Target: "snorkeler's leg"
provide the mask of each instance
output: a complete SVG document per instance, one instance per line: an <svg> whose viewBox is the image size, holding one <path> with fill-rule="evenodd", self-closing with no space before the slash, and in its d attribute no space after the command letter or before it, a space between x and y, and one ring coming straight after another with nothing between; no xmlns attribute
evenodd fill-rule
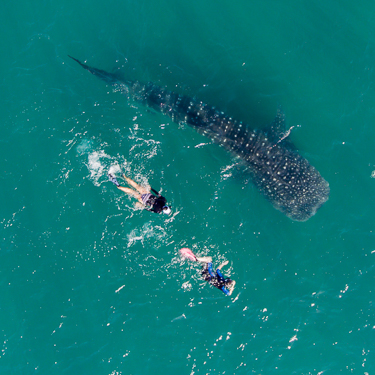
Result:
<svg viewBox="0 0 375 375"><path fill-rule="evenodd" d="M125 187L121 186L117 186L118 189L125 193L138 199L138 201L142 202L141 195L140 193L132 189Z"/></svg>
<svg viewBox="0 0 375 375"><path fill-rule="evenodd" d="M150 188L146 188L138 184L134 181L128 177L124 174L123 173L123 177L127 182L128 184L134 188L141 194L146 194L150 192Z"/></svg>
<svg viewBox="0 0 375 375"><path fill-rule="evenodd" d="M210 261L208 264L207 262L207 269L211 277L215 277L216 276L214 272L213 273L212 264Z"/></svg>
<svg viewBox="0 0 375 375"><path fill-rule="evenodd" d="M208 263L212 262L212 258L208 256L206 257L196 257L197 261L200 262L204 263Z"/></svg>
<svg viewBox="0 0 375 375"><path fill-rule="evenodd" d="M229 263L227 262L229 261L225 261L216 268L220 270L222 269L220 268L222 268Z"/></svg>

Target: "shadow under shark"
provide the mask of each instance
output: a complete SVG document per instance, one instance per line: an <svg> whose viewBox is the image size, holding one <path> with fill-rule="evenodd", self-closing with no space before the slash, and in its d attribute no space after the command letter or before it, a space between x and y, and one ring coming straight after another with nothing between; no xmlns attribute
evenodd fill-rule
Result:
<svg viewBox="0 0 375 375"><path fill-rule="evenodd" d="M266 131L250 129L241 122L236 121L214 108L195 99L166 90L150 82L146 84L136 81L130 81L119 79L116 75L97 68L93 68L70 56L69 56L87 70L111 85L116 87L116 90L127 94L135 100L148 107L168 115L175 123L185 123L193 127L200 133L206 136L241 158L249 166L253 182L266 198L279 210L293 220L302 221L308 220L329 197L329 185L312 165L296 151L288 138L289 132L285 132L285 115L279 110L275 119Z"/></svg>

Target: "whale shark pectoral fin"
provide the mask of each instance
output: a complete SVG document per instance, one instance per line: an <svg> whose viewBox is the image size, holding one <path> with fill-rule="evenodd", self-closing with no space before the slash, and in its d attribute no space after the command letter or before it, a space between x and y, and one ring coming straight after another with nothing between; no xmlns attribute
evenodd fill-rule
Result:
<svg viewBox="0 0 375 375"><path fill-rule="evenodd" d="M285 115L281 107L278 107L276 116L272 123L268 126L265 130L272 141L277 141L282 138L286 131L285 116Z"/></svg>
<svg viewBox="0 0 375 375"><path fill-rule="evenodd" d="M279 105L276 116L273 122L267 127L266 126L265 132L269 138L271 142L275 145L281 143L283 147L293 150L296 150L296 148L292 142L289 137L290 133L294 126L286 130L285 114Z"/></svg>

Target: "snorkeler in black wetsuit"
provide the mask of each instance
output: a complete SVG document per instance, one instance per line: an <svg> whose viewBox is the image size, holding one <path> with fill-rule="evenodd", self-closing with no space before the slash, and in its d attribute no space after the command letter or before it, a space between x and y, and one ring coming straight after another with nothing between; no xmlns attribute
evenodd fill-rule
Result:
<svg viewBox="0 0 375 375"><path fill-rule="evenodd" d="M127 182L130 185L136 190L121 186L113 175L108 174L110 181L114 183L117 187L120 190L131 196L135 197L138 201L136 204L137 207L142 207L147 210L157 213L163 213L167 215L171 213L171 208L166 205L167 201L168 200L155 190L150 187L144 187L138 184L123 174L123 177Z"/></svg>
<svg viewBox="0 0 375 375"><path fill-rule="evenodd" d="M164 197L158 192L155 189L151 188L152 193L148 193L144 194L141 195L142 204L144 205L147 210L157 213L170 213L170 209L166 204L167 201L165 197ZM168 212L164 212L168 207L169 211Z"/></svg>

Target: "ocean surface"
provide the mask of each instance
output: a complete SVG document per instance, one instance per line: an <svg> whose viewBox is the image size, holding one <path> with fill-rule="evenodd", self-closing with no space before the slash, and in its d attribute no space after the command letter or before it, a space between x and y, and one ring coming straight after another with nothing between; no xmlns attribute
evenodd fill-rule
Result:
<svg viewBox="0 0 375 375"><path fill-rule="evenodd" d="M326 374L375 374L375 234L375 1L278 1L272 0L208 1L92 0L32 1L2 2L0 16L0 93L1 196L0 215L0 374L139 375L148 374ZM255 189L239 160L186 125L178 125L132 101L80 67L68 54L94 66L133 80L148 81L206 102L257 129L271 124L280 106L284 111L291 141L330 184L330 199L306 222L294 222L278 211ZM174 211L169 217L135 209L134 201L116 189L106 176L109 169L120 178L123 172L140 183L148 182L166 196ZM222 273L238 283L230 298L201 279L198 265L180 258L178 249L188 247L201 256L212 256L214 264L229 260Z"/></svg>

